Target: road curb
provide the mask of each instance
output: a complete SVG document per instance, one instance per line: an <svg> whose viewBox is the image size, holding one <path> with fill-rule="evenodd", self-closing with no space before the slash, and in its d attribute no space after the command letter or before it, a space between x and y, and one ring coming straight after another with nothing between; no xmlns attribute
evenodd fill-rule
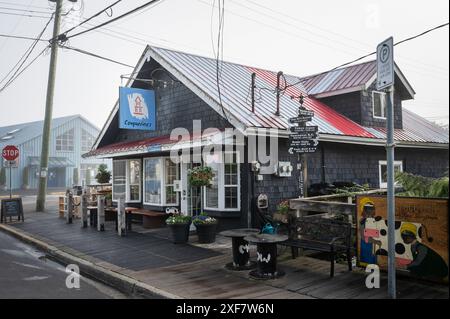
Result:
<svg viewBox="0 0 450 319"><path fill-rule="evenodd" d="M124 293L131 295L138 295L145 298L158 299L185 299L182 297L168 292L142 282L130 277L106 268L89 261L66 252L62 249L58 248L38 239L23 231L7 225L0 224L0 229L18 239L34 246L45 252L48 256L65 265L72 264L78 265L82 275L92 278L115 288Z"/></svg>

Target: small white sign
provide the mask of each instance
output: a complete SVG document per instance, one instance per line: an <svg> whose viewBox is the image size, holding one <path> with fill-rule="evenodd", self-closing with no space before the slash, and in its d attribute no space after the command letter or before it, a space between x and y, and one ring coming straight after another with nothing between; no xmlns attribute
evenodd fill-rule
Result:
<svg viewBox="0 0 450 319"><path fill-rule="evenodd" d="M9 167L13 168L17 168L19 165L19 160L18 158L14 160L4 160L4 167L11 168Z"/></svg>
<svg viewBox="0 0 450 319"><path fill-rule="evenodd" d="M377 90L380 90L395 84L394 83L394 53L393 36L380 43L377 47L377 77L376 86Z"/></svg>

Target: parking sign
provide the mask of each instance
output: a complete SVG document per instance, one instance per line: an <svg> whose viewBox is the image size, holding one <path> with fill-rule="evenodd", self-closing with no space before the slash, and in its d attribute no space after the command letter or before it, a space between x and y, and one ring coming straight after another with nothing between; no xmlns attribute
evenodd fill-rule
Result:
<svg viewBox="0 0 450 319"><path fill-rule="evenodd" d="M390 86L394 85L394 58L393 51L394 47L393 42L393 36L380 43L377 47L377 77L376 86L377 90L380 90Z"/></svg>

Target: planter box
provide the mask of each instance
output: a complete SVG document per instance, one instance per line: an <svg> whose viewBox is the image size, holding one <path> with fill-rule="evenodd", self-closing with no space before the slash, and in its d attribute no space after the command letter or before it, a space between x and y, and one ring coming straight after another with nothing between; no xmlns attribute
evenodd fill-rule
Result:
<svg viewBox="0 0 450 319"><path fill-rule="evenodd" d="M170 230L170 231L172 238L172 242L176 244L183 243L187 243L189 238L189 235L190 223L185 223L187 224L169 224L167 225Z"/></svg>
<svg viewBox="0 0 450 319"><path fill-rule="evenodd" d="M197 232L198 238L198 242L201 243L212 243L216 240L216 235L217 223L213 223L215 224L201 224L195 225Z"/></svg>

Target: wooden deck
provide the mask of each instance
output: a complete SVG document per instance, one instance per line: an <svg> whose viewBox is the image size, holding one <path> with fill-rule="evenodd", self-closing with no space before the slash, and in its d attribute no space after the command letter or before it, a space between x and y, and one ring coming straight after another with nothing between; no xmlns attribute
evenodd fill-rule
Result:
<svg viewBox="0 0 450 319"><path fill-rule="evenodd" d="M335 298L342 299L357 298L362 299L387 298L387 278L382 274L381 289L368 289L365 285L366 274L360 268L348 273L346 265L337 264L335 278L329 278L329 262L311 257L301 257L290 259L290 249L280 248L279 267L286 272L286 276L273 280L255 280L249 278L248 271L236 272L225 269L224 265L231 261L231 244L228 238L218 236L216 243L203 245L196 243L196 236L191 236L190 245L174 245L167 240L167 230L142 230L138 227L133 227L136 231L126 237L118 237L112 229L112 224L107 226L107 232L98 232L93 229L81 229L77 219L72 225L67 225L64 220L58 219L56 214L27 214L25 222L13 225L29 234L71 252L87 258L92 257L98 264L109 265L113 269L163 290L185 298L199 298L284 299ZM397 281L398 298L449 298L448 286L419 281L400 277ZM252 257L256 256L253 245L251 252Z"/></svg>

